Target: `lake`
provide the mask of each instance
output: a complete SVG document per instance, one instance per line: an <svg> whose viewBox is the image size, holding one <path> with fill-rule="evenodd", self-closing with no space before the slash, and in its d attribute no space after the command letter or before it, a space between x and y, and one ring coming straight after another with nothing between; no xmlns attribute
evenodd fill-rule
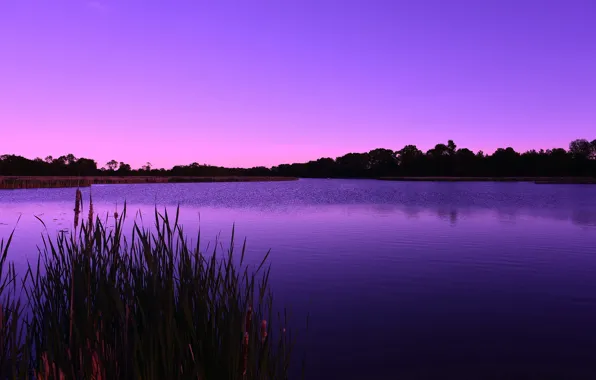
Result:
<svg viewBox="0 0 596 380"><path fill-rule="evenodd" d="M102 215L121 209L126 199L130 216L140 209L149 224L155 204L172 210L180 203L180 221L190 233L200 227L204 246L219 234L225 245L235 222L237 238L247 237L247 259L252 266L271 248L271 284L277 304L289 305L294 329L303 329L307 310L311 314L308 335L298 335L297 353L307 350L307 379L544 378L596 378L596 185L539 185L528 183L391 182L368 180L325 180L303 179L291 182L112 185L92 186L95 211ZM20 217L10 257L22 271L28 260L36 260L43 227L34 215L43 219L51 233L72 227L75 189L35 189L0 191L0 238L6 238ZM82 189L86 206L89 190Z"/></svg>

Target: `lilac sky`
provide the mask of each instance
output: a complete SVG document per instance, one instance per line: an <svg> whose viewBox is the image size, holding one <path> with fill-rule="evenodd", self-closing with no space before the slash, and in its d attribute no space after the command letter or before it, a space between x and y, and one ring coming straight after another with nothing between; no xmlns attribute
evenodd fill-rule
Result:
<svg viewBox="0 0 596 380"><path fill-rule="evenodd" d="M217 165L246 167L304 161L383 147L397 150L410 143L424 150L452 138L461 147L491 152L498 147L512 146L516 149L566 147L572 138L596 138L596 0L236 0L0 0L0 154L13 153L30 157L69 154L97 159L100 166L111 159L128 162L135 168L150 160L156 168L195 162Z"/></svg>

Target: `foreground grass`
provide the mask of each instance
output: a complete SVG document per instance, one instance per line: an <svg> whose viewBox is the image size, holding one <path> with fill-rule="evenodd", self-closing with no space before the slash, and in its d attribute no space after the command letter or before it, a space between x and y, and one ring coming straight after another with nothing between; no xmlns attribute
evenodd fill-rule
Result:
<svg viewBox="0 0 596 380"><path fill-rule="evenodd" d="M79 191L75 210L75 231L69 235L44 236L38 262L19 280L13 266L5 263L12 235L2 244L0 294L2 305L0 319L0 378L77 379L288 379L292 341L284 316L279 315L274 319L273 298L268 285L267 255L254 272L244 264L245 243L239 256L235 254L233 233L227 253L218 252L217 245L210 254L203 254L199 248L200 233L192 247L178 221L178 209L174 219L155 211L153 231L134 223L131 239L125 239L122 230L127 211L115 217L115 227L111 230L90 212L87 220L77 229L81 195ZM18 297L19 288L24 288L25 297Z"/></svg>

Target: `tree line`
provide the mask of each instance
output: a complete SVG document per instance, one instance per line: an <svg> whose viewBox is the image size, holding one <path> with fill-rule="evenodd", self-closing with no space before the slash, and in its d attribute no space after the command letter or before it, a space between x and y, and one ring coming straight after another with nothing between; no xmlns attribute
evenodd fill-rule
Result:
<svg viewBox="0 0 596 380"><path fill-rule="evenodd" d="M148 162L140 168L134 169L128 163L112 160L100 167L96 161L88 158L78 158L71 154L55 158L51 156L31 160L21 156L7 154L0 156L0 175L7 176L182 176L282 176L309 178L374 178L392 176L447 176L470 177L513 177L517 176L532 177L596 176L596 140L578 139L570 143L568 149L559 148L543 150L531 150L521 153L510 147L498 149L490 155L458 147L451 139L446 144L440 143L424 153L414 145L407 145L399 150L378 148L365 153L350 153L334 159L326 157L304 163L284 164L272 167L228 168L195 163L175 166L170 169L156 169Z"/></svg>

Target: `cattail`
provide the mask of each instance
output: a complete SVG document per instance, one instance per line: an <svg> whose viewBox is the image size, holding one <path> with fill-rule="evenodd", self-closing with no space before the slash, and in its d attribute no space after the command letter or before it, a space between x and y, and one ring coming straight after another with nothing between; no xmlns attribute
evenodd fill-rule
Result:
<svg viewBox="0 0 596 380"><path fill-rule="evenodd" d="M75 211L74 220L74 226L75 230L78 226L79 220L79 215L82 204L82 194L79 188L76 191L75 200L75 204L74 213Z"/></svg>
<svg viewBox="0 0 596 380"><path fill-rule="evenodd" d="M261 342L264 343L267 337L267 322L266 320L262 320L261 325Z"/></svg>
<svg viewBox="0 0 596 380"><path fill-rule="evenodd" d="M127 301L125 308L125 318L124 337L124 344L125 348L128 348L128 329L130 317L130 310L128 302Z"/></svg>
<svg viewBox="0 0 596 380"><path fill-rule="evenodd" d="M248 332L245 332L243 342L243 370L242 374L246 376L247 371L248 361L248 352L249 336Z"/></svg>
<svg viewBox="0 0 596 380"><path fill-rule="evenodd" d="M99 356L94 348L92 348L91 342L87 337L87 349L91 354L91 362L92 366L91 371L91 380L103 380L104 378L102 368L100 362ZM99 334L100 333L96 332L96 338L99 339Z"/></svg>
<svg viewBox="0 0 596 380"><path fill-rule="evenodd" d="M75 196L75 207L74 211L76 212L80 212L80 208L82 205L82 194L80 190L80 189L77 188Z"/></svg>
<svg viewBox="0 0 596 380"><path fill-rule="evenodd" d="M252 306L250 305L249 304L248 309L246 316L245 332L249 332L250 330L252 314Z"/></svg>
<svg viewBox="0 0 596 380"><path fill-rule="evenodd" d="M102 369L100 364L99 357L96 351L94 350L93 349L92 356L92 372L91 379L96 380L103 380L104 378Z"/></svg>
<svg viewBox="0 0 596 380"><path fill-rule="evenodd" d="M104 357L108 351L106 348L105 341L106 340L101 339L99 335L99 330L96 334L97 340L100 345L101 351ZM103 326L103 319L101 322L101 330L104 331Z"/></svg>
<svg viewBox="0 0 596 380"><path fill-rule="evenodd" d="M80 367L78 368L83 368L83 352L82 348L79 348L79 365Z"/></svg>
<svg viewBox="0 0 596 380"><path fill-rule="evenodd" d="M49 377L50 371L50 367L48 359L47 354L45 351L42 355L43 371L43 378L48 379Z"/></svg>
<svg viewBox="0 0 596 380"><path fill-rule="evenodd" d="M69 342L70 347L72 347L73 341L73 332L74 310L74 266L72 267L71 276L71 289L70 298L70 311L69 332Z"/></svg>
<svg viewBox="0 0 596 380"><path fill-rule="evenodd" d="M89 200L89 205L88 224L89 232L91 232L93 223L93 211L94 213L93 207L92 196L91 191L90 189Z"/></svg>
<svg viewBox="0 0 596 380"><path fill-rule="evenodd" d="M193 350L191 344L188 345L189 349L193 362L195 362L195 359Z"/></svg>

